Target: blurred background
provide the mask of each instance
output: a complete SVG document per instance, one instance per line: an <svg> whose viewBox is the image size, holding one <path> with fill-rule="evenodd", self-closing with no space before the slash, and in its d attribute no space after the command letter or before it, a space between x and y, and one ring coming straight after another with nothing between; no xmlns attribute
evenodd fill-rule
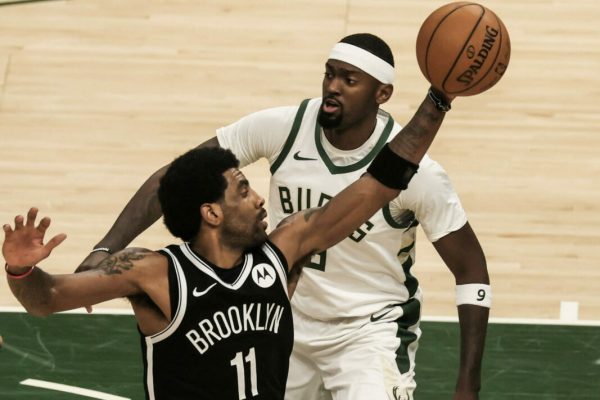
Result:
<svg viewBox="0 0 600 400"><path fill-rule="evenodd" d="M392 46L398 71L393 99L383 107L402 124L408 122L429 86L419 71L415 54L416 35L426 15L446 2L427 0L333 0L325 2L311 0L211 1L173 0L72 0L0 4L0 221L7 222L33 205L54 220L51 233L65 232L70 236L42 266L53 272L71 272L108 229L129 198L151 173L181 153L214 135L215 129L251 112L273 106L298 104L304 98L320 96L324 63L333 44L349 33L370 32L380 36ZM449 173L486 253L494 289L492 317L559 319L561 302L577 302L579 320L600 320L600 161L600 112L600 3L596 0L546 1L484 1L506 24L512 41L512 60L502 81L482 95L457 99L430 153ZM414 271L425 293L424 315L455 317L454 280L429 242L421 234ZM132 244L156 249L174 241L159 222ZM266 195L269 174L264 162L247 168L251 183ZM17 304L3 279L0 285L0 305L13 306ZM125 301L116 300L105 307L129 307Z"/></svg>

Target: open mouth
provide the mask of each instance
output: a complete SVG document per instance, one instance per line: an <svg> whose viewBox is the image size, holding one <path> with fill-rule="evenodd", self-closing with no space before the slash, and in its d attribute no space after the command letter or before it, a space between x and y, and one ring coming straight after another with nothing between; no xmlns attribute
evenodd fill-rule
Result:
<svg viewBox="0 0 600 400"><path fill-rule="evenodd" d="M331 114L336 112L337 111L341 108L341 104L336 100L332 98L327 98L323 100L322 105L322 110L323 112Z"/></svg>

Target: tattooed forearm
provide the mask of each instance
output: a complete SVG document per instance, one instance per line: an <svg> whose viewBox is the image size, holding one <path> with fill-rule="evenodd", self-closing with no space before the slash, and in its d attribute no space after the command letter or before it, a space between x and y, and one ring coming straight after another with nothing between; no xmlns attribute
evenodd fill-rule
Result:
<svg viewBox="0 0 600 400"><path fill-rule="evenodd" d="M134 266L133 262L140 260L152 253L148 250L138 250L132 251L124 252L114 256L108 257L101 262L98 266L99 269L103 271L107 275L121 274L124 270L126 271L130 269Z"/></svg>
<svg viewBox="0 0 600 400"><path fill-rule="evenodd" d="M408 160L418 164L433 140L444 118L444 113L436 109L432 102L426 98L410 121L394 139L389 143L390 147L395 153Z"/></svg>

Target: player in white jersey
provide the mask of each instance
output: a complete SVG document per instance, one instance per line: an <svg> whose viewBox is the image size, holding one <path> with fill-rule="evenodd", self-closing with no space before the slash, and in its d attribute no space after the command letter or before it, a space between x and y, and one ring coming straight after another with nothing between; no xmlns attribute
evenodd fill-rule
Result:
<svg viewBox="0 0 600 400"><path fill-rule="evenodd" d="M312 258L305 269L292 298L295 330L295 340L286 395L288 400L309 400L326 398L358 400L368 398L412 399L415 386L414 371L422 298L418 283L411 270L415 259L416 227L420 225L455 277L459 300L465 291L482 290L481 303L489 306L488 279L485 257L457 196L445 172L436 162L425 156L416 175L406 191L378 212L340 244ZM271 163L270 218L275 223L294 212L321 205L362 174L378 151L401 128L379 106L389 100L393 90L393 57L389 48L381 39L369 34L357 34L346 37L334 47L326 64L322 98L303 102L300 106L269 109L252 114L231 125L218 130L217 137L200 146L218 145L232 149L244 166L264 157ZM477 399L480 386L480 373L489 308L464 304L460 299L458 308L461 332L461 359L454 399ZM115 250L123 247L161 215L160 211L151 201L156 184L166 167L152 176L132 199L109 232L95 248ZM92 254L82 265L93 262L101 254Z"/></svg>

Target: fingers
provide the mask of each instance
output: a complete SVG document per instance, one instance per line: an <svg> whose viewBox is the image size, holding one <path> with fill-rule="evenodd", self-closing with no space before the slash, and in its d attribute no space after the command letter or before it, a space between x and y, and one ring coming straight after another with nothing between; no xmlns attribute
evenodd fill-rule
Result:
<svg viewBox="0 0 600 400"><path fill-rule="evenodd" d="M23 224L24 218L22 215L17 215L14 220L15 224L15 230L23 228Z"/></svg>
<svg viewBox="0 0 600 400"><path fill-rule="evenodd" d="M51 220L49 217L44 217L40 222L37 228L41 233L45 233L48 227L50 226Z"/></svg>
<svg viewBox="0 0 600 400"><path fill-rule="evenodd" d="M51 239L46 243L45 248L50 252L56 247L59 245L66 239L67 235L65 234L58 234Z"/></svg>
<svg viewBox="0 0 600 400"><path fill-rule="evenodd" d="M21 229L25 226L32 228L34 227L36 218L37 218L38 210L36 207L31 207L28 212L26 220L22 215L17 215L14 220L15 226L15 230ZM11 230L7 230L6 226L10 229L10 225L5 225L3 227L5 233L10 233ZM48 221L45 228L49 225L49 221Z"/></svg>
<svg viewBox="0 0 600 400"><path fill-rule="evenodd" d="M43 235L44 235L52 220L48 217L42 218L36 229L35 224L39 210L35 207L33 207L28 210L26 221L22 215L17 215L14 219L14 231L10 224L4 224L2 227L6 237L13 234L16 231L25 229L26 233L30 232L31 229L35 229ZM50 250L59 245L66 237L66 235L62 234L54 237L49 244L51 243Z"/></svg>
<svg viewBox="0 0 600 400"><path fill-rule="evenodd" d="M36 207L31 207L27 214L26 226L30 227L34 227L35 221L37 216L38 210Z"/></svg>

